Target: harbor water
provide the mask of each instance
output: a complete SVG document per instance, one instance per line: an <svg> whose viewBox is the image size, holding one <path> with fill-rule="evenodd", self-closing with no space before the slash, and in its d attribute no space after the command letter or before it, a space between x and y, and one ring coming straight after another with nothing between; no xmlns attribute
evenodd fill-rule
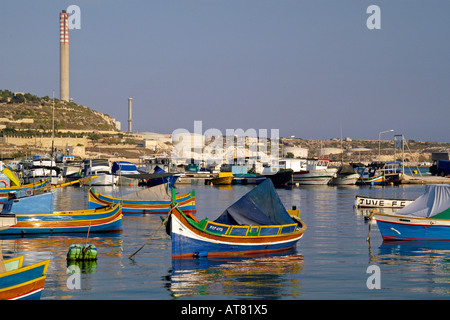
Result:
<svg viewBox="0 0 450 320"><path fill-rule="evenodd" d="M450 242L423 243L407 242L383 243L376 224L372 225L370 243L366 241L369 229L369 223L362 212L353 208L356 194L378 197L415 199L425 191L425 185L402 185L393 187L327 186L299 186L277 190L287 209L297 205L308 228L295 249L280 254L238 258L203 258L171 261L171 239L160 226L162 221L159 215L124 215L121 232L102 234L90 234L87 242L95 245L98 251L98 261L77 265L68 265L66 257L70 244L85 244L86 234L48 235L16 237L4 236L0 238L5 259L24 254L24 265L50 258L45 287L41 300L82 300L95 299L140 300L144 299L159 300L187 299L204 300L232 300L249 299L278 300L341 299L349 300L370 299L450 299ZM215 219L226 208L255 186L251 185L238 185L222 187L199 185L179 185L178 192L196 191L197 218ZM71 187L56 189L56 208L62 210L87 208L87 187ZM139 187L95 187L98 191L119 196L132 192ZM128 258L153 236L150 242L131 259Z"/></svg>

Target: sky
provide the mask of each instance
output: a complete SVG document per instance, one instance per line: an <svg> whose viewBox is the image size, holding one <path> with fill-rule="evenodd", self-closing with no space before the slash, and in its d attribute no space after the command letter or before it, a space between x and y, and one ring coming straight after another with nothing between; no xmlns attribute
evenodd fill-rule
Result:
<svg viewBox="0 0 450 320"><path fill-rule="evenodd" d="M75 102L107 114L121 122L122 130L127 131L128 98L133 97L133 131L169 133L181 128L194 132L194 121L202 121L202 131L213 128L225 133L229 129L279 130L280 137L294 136L305 139L327 139L345 137L377 140L381 131L394 130L380 136L387 141L402 133L407 140L449 142L450 90L450 1L442 0L368 0L316 0L108 0L59 1L1 0L0 8L0 88L18 92L27 92L40 96L59 97L59 12L73 4L80 8L80 29L70 29L70 96ZM379 16L367 10L370 5L379 6ZM368 25L379 22L380 29L368 29Z"/></svg>

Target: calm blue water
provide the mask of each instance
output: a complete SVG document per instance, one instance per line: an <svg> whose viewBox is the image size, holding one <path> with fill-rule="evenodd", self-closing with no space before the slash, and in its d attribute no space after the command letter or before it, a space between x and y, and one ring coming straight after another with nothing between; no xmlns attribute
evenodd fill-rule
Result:
<svg viewBox="0 0 450 320"><path fill-rule="evenodd" d="M195 259L173 264L171 257L171 241L163 229L156 231L161 224L160 216L125 216L123 220L123 231L115 234L90 235L88 242L96 245L98 249L98 260L94 264L82 266L82 272L75 281L72 274L68 273L66 257L69 246L73 243L84 243L85 235L1 238L4 258L25 254L25 264L46 259L51 259L42 300L130 299L155 299L164 300L179 299L221 299L225 300L252 299L290 300L299 299L450 299L450 243L401 243L383 244L377 227L373 224L370 245L366 242L369 226L362 214L353 208L355 196L361 194L382 197L409 198L414 199L423 193L425 187L420 185L406 185L398 187L335 187L327 186L295 187L291 189L277 189L287 209L294 205L301 209L301 217L309 228L294 250L283 254L241 259ZM254 186L236 186L221 188L202 185L188 186L181 185L179 192L188 191L195 187L197 199L197 217L213 219ZM87 187L70 187L57 190L56 207L76 209L87 206ZM380 271L380 289L368 289L367 280L370 275L366 269L372 265L378 266ZM129 193L136 189L104 187L98 189L105 193ZM131 260L127 258L155 234L154 238Z"/></svg>

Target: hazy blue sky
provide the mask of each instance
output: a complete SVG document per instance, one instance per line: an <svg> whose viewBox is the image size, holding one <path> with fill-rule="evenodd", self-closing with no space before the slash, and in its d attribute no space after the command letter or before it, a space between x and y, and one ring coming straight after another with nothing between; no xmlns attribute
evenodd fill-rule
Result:
<svg viewBox="0 0 450 320"><path fill-rule="evenodd" d="M294 136L309 139L326 139L340 136L341 128L344 136L356 139L377 139L380 131L395 129L394 133L383 134L382 139L392 139L393 134L404 134L407 139L449 142L450 96L450 1L443 0L399 1L356 0L352 1L246 0L46 1L25 1L1 0L0 5L0 88L52 97L53 90L59 99L59 13L70 5L78 5L81 10L81 30L70 30L70 95L75 101L107 114L121 121L123 130L127 130L127 98L133 97L133 130L169 133L180 127L192 131L194 120L203 120L203 129L216 128L225 133L225 129L279 129L281 136ZM381 10L381 30L369 30L365 24L369 16L365 11L369 5L378 5Z"/></svg>

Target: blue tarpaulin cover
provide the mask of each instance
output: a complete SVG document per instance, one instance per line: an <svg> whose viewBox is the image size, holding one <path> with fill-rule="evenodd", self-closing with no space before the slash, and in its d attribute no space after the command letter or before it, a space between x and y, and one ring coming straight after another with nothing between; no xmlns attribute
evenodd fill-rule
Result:
<svg viewBox="0 0 450 320"><path fill-rule="evenodd" d="M271 179L267 179L249 192L224 211L214 222L232 225L274 225L291 224L295 222L289 215L280 199Z"/></svg>
<svg viewBox="0 0 450 320"><path fill-rule="evenodd" d="M130 162L122 161L118 161L120 162L114 162L112 166L112 173L117 175L122 174L122 175L133 174L139 174L139 172L137 169L136 165Z"/></svg>

